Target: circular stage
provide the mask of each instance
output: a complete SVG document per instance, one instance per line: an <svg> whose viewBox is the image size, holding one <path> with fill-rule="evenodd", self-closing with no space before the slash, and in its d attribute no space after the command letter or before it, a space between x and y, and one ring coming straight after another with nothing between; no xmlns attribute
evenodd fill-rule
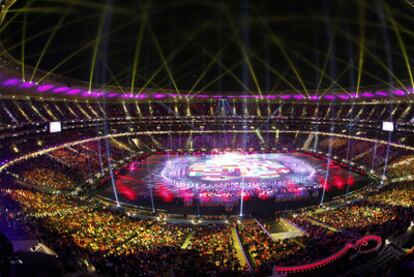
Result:
<svg viewBox="0 0 414 277"><path fill-rule="evenodd" d="M289 194L304 194L310 189L318 188L320 184L312 184L311 180L316 171L307 163L302 160L287 154L248 154L230 153L196 156L187 156L172 158L167 161L160 174L164 182L180 195L187 195L186 199L197 197L201 203L224 203L233 204L239 200L242 194L245 200L254 197L261 199L280 198L288 197Z"/></svg>
<svg viewBox="0 0 414 277"><path fill-rule="evenodd" d="M165 210L172 213L207 214L239 213L242 205L245 212L259 212L263 209L267 212L287 208L292 205L308 205L319 201L321 192L326 185L327 198L345 192L348 185L350 191L354 190L369 183L370 178L364 174L352 171L332 161L328 162L326 158L303 152L273 153L218 152L209 154L203 153L174 154L160 153L151 155L132 162L115 172L114 181L118 198L121 203L132 205L152 210ZM111 180L106 180L98 190L99 194L105 198L116 199Z"/></svg>

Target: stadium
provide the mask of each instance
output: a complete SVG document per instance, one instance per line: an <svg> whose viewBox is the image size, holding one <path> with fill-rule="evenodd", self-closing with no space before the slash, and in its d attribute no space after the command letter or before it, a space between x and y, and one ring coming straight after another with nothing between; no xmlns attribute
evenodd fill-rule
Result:
<svg viewBox="0 0 414 277"><path fill-rule="evenodd" d="M75 0L0 0L0 276L414 276L414 129L413 26L414 5L411 1L379 0L250 1Z"/></svg>

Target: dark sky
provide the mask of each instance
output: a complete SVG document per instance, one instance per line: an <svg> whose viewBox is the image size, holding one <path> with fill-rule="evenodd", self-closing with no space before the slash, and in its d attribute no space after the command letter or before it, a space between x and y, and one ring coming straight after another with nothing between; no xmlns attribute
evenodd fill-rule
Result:
<svg viewBox="0 0 414 277"><path fill-rule="evenodd" d="M319 88L319 94L328 89L349 89L356 86L358 78L358 66L362 65L360 86L398 84L397 79L407 82L409 75L403 53L395 27L397 28L407 54L408 63L413 63L414 8L402 0L371 1L355 0L223 1L205 0L160 1L108 0L84 1L80 0L34 1L18 0L4 23L10 22L2 33L3 45L20 61L22 54L22 29L26 28L26 39L32 38L24 43L25 63L35 65L49 39L50 43L39 66L46 71L52 69L68 57L74 56L53 72L89 82L94 52L96 56L93 81L98 84L107 82L112 85L130 87L135 56L137 57L135 87L176 88L180 90L237 91L270 91L305 90L312 91ZM95 53L95 41L100 32L101 37ZM139 55L135 55L137 46L141 36Z"/></svg>

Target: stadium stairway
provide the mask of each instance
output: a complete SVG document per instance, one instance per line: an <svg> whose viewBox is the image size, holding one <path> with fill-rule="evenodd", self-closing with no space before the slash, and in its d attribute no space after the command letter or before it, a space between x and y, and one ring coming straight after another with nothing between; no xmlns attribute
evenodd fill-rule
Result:
<svg viewBox="0 0 414 277"><path fill-rule="evenodd" d="M309 150L309 147L313 139L314 135L315 134L311 133L308 136L308 137L304 143L303 148L304 149Z"/></svg>
<svg viewBox="0 0 414 277"><path fill-rule="evenodd" d="M187 237L181 247L181 249L187 249L191 244L191 240L192 240L194 236L194 232L190 232L192 233L189 233Z"/></svg>
<svg viewBox="0 0 414 277"><path fill-rule="evenodd" d="M250 271L254 270L253 269L252 265L246 255L241 242L237 231L235 227L233 227L231 228L233 243L234 241L234 246L236 250L239 261L241 266L245 268L246 264L249 270Z"/></svg>

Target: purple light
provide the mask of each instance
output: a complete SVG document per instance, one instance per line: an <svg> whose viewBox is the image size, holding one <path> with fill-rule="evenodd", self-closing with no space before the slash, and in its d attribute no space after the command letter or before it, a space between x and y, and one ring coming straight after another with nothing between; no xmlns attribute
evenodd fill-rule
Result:
<svg viewBox="0 0 414 277"><path fill-rule="evenodd" d="M215 95L211 97L214 97L212 98L219 99L223 97L219 95Z"/></svg>
<svg viewBox="0 0 414 277"><path fill-rule="evenodd" d="M209 95L201 94L196 96L198 98L209 98Z"/></svg>
<svg viewBox="0 0 414 277"><path fill-rule="evenodd" d="M393 94L400 96L406 95L405 94L405 92L401 90L395 90L394 89Z"/></svg>
<svg viewBox="0 0 414 277"><path fill-rule="evenodd" d="M343 94L339 94L337 95L340 99L345 100L351 99L350 98L350 96Z"/></svg>
<svg viewBox="0 0 414 277"><path fill-rule="evenodd" d="M330 100L334 100L336 97L333 95L327 95L325 96L324 97L324 98Z"/></svg>
<svg viewBox="0 0 414 277"><path fill-rule="evenodd" d="M92 97L97 98L98 98L104 95L104 93L102 92L94 92L96 93L92 93Z"/></svg>
<svg viewBox="0 0 414 277"><path fill-rule="evenodd" d="M281 95L280 98L286 100L286 99L290 99L291 97L291 95Z"/></svg>
<svg viewBox="0 0 414 277"><path fill-rule="evenodd" d="M3 82L3 86L12 86L17 85L20 81L19 79L15 78L11 79L8 79Z"/></svg>
<svg viewBox="0 0 414 277"><path fill-rule="evenodd" d="M54 91L51 92L56 93L60 93L65 92L71 89L68 87L58 87L52 90Z"/></svg>
<svg viewBox="0 0 414 277"><path fill-rule="evenodd" d="M118 96L118 94L116 93L110 92L112 93L108 93L106 96L106 97L111 98Z"/></svg>
<svg viewBox="0 0 414 277"><path fill-rule="evenodd" d="M379 91L375 92L376 95L381 96L386 96L390 95L386 92L382 91Z"/></svg>
<svg viewBox="0 0 414 277"><path fill-rule="evenodd" d="M97 91L96 93L95 91L95 96L98 97L99 97L103 96L107 93L103 91Z"/></svg>
<svg viewBox="0 0 414 277"><path fill-rule="evenodd" d="M54 88L54 86L50 84L44 84L46 85L42 85L37 88L37 91L40 92L45 92L53 88Z"/></svg>
<svg viewBox="0 0 414 277"><path fill-rule="evenodd" d="M350 93L351 98L358 98L359 96L355 93Z"/></svg>
<svg viewBox="0 0 414 277"><path fill-rule="evenodd" d="M363 97L371 98L375 96L371 93L369 92L365 92L361 94Z"/></svg>
<svg viewBox="0 0 414 277"><path fill-rule="evenodd" d="M145 94L138 94L134 96L136 97L134 98L139 99L145 99L149 97Z"/></svg>
<svg viewBox="0 0 414 277"><path fill-rule="evenodd" d="M22 88L27 88L25 89L30 88L36 85L34 84L36 83L31 82L23 82L21 85Z"/></svg>
<svg viewBox="0 0 414 277"><path fill-rule="evenodd" d="M88 91L84 91L82 94L83 97L92 97L97 98L103 96L105 93L101 91L91 91L93 92Z"/></svg>
<svg viewBox="0 0 414 277"><path fill-rule="evenodd" d="M294 95L293 98L297 100L301 100L304 99L304 96L300 95Z"/></svg>
<svg viewBox="0 0 414 277"><path fill-rule="evenodd" d="M165 94L157 93L155 94L153 94L153 98L157 99L161 99L166 97L166 95Z"/></svg>
<svg viewBox="0 0 414 277"><path fill-rule="evenodd" d="M81 96L86 97L92 97L93 96L92 93L93 92L85 91L81 94Z"/></svg>
<svg viewBox="0 0 414 277"><path fill-rule="evenodd" d="M268 95L264 96L266 99L276 99L276 96L274 95Z"/></svg>
<svg viewBox="0 0 414 277"><path fill-rule="evenodd" d="M309 99L313 101L319 100L320 97L315 95L311 95L313 96L309 96Z"/></svg>
<svg viewBox="0 0 414 277"><path fill-rule="evenodd" d="M69 95L75 95L80 93L82 91L79 89L73 89L69 90L66 94Z"/></svg>

